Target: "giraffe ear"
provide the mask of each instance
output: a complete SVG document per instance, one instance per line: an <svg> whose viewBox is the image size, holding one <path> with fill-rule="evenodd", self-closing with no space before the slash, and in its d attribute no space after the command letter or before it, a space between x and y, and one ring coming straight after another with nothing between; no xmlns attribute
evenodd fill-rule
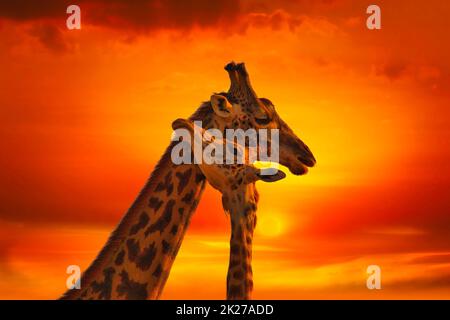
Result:
<svg viewBox="0 0 450 320"><path fill-rule="evenodd" d="M225 118L229 117L232 113L232 106L227 99L227 98L221 95L212 95L211 98L211 105L215 113L219 116Z"/></svg>
<svg viewBox="0 0 450 320"><path fill-rule="evenodd" d="M274 168L268 168L266 169L261 169L259 173L257 174L260 180L266 182L274 182L285 178L286 176L286 174L282 171L278 169Z"/></svg>

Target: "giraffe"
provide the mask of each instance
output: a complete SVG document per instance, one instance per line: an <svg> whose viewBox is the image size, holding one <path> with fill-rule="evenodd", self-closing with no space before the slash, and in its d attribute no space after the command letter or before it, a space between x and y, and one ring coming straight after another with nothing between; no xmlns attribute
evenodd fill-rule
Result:
<svg viewBox="0 0 450 320"><path fill-rule="evenodd" d="M235 149L241 149L245 157L245 161L241 164L226 164L225 154L223 152L220 163L202 161L199 166L210 185L222 194L222 202L224 210L230 217L231 224L230 257L227 279L227 300L250 300L253 287L253 275L251 267L253 235L257 220L256 211L259 197L255 185L256 181L274 182L284 178L286 174L280 170L263 174L263 170L272 171L272 168L262 169L256 168L249 160L249 152L245 145L240 145L233 141L217 138L212 139L203 128L195 128L195 124L191 121L183 119L176 119L172 125L173 130L186 129L191 137L190 141L194 141L196 134L201 136L197 138L202 141L203 151L211 144L222 145L222 149L226 148L227 143ZM196 156L193 144L191 143L192 152Z"/></svg>
<svg viewBox="0 0 450 320"><path fill-rule="evenodd" d="M81 289L77 290L73 289L68 290L61 299L155 299L159 298L190 221L192 215L199 201L205 186L205 178L197 166L193 165L174 165L170 158L170 151L173 146L172 142L159 161L147 182L134 202L111 235L97 257L83 274L80 281Z"/></svg>
<svg viewBox="0 0 450 320"><path fill-rule="evenodd" d="M204 190L206 181L205 177L198 166L194 164L185 164L177 165L172 162L170 155L176 143L171 142L136 199L113 232L96 258L86 270L80 279L81 289L70 289L60 298L65 299L159 299L193 214ZM257 97L250 84L248 74L243 63L239 64L231 62L225 68L229 75L231 83L229 92L217 95L209 101L203 103L189 119L202 121L206 129L213 128L223 131L228 128L280 128L280 164L285 165L292 173L299 175L307 172L307 168L315 164L314 156L308 148L279 117L272 103L267 99Z"/></svg>

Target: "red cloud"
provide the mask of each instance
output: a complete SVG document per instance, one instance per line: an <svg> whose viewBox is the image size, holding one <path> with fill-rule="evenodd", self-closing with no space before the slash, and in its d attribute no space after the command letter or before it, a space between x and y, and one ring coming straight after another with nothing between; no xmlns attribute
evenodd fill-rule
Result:
<svg viewBox="0 0 450 320"><path fill-rule="evenodd" d="M209 26L233 21L240 13L240 0L219 1L201 0L194 0L187 2L175 0L160 1L156 0L136 0L132 1L116 0L96 0L90 1L80 0L76 3L81 7L83 23L106 26L116 28L130 28L138 30L146 30L162 28L189 28L193 26ZM0 18L24 21L35 20L66 19L66 7L72 3L49 0L33 1L21 0L17 1L0 1Z"/></svg>
<svg viewBox="0 0 450 320"><path fill-rule="evenodd" d="M43 24L37 26L29 32L34 36L47 48L53 52L58 53L63 53L69 50L69 46L65 39L61 30L57 27L51 24Z"/></svg>
<svg viewBox="0 0 450 320"><path fill-rule="evenodd" d="M253 1L235 0L192 0L188 1L172 0L135 0L131 1L119 0L79 0L75 3L80 6L83 24L99 25L110 28L119 28L135 31L148 31L158 29L187 29L197 26L201 27L218 26L224 27L231 32L239 32L236 22L258 26L267 26L276 29L286 22L291 30L300 24L299 15L308 15L318 8L323 9L332 7L340 1L330 0L313 1L309 0L293 1L279 1L275 2L264 0ZM0 19L7 19L19 21L52 20L59 20L62 24L67 17L66 8L73 2L65 1L43 0L38 1L26 0L0 1Z"/></svg>
<svg viewBox="0 0 450 320"><path fill-rule="evenodd" d="M377 66L376 74L380 76L386 76L389 80L394 80L398 79L404 75L407 70L407 63L402 62L398 61L391 61L389 62L378 67Z"/></svg>

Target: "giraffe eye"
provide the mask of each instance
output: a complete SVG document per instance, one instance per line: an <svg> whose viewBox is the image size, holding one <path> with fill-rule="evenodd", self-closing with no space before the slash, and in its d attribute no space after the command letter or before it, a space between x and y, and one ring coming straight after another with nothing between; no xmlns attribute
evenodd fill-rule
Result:
<svg viewBox="0 0 450 320"><path fill-rule="evenodd" d="M256 123L258 123L260 125L266 125L270 123L271 121L271 119L269 118L255 118Z"/></svg>

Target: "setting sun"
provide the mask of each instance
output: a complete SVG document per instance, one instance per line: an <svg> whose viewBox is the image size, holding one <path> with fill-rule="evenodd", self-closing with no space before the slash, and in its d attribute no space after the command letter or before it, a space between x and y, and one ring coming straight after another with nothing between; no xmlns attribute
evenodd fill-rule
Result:
<svg viewBox="0 0 450 320"><path fill-rule="evenodd" d="M285 231L286 225L286 221L284 217L276 212L272 212L268 211L269 212L264 212L259 214L258 219L258 227L256 232L264 236L269 237L276 237L282 235Z"/></svg>

